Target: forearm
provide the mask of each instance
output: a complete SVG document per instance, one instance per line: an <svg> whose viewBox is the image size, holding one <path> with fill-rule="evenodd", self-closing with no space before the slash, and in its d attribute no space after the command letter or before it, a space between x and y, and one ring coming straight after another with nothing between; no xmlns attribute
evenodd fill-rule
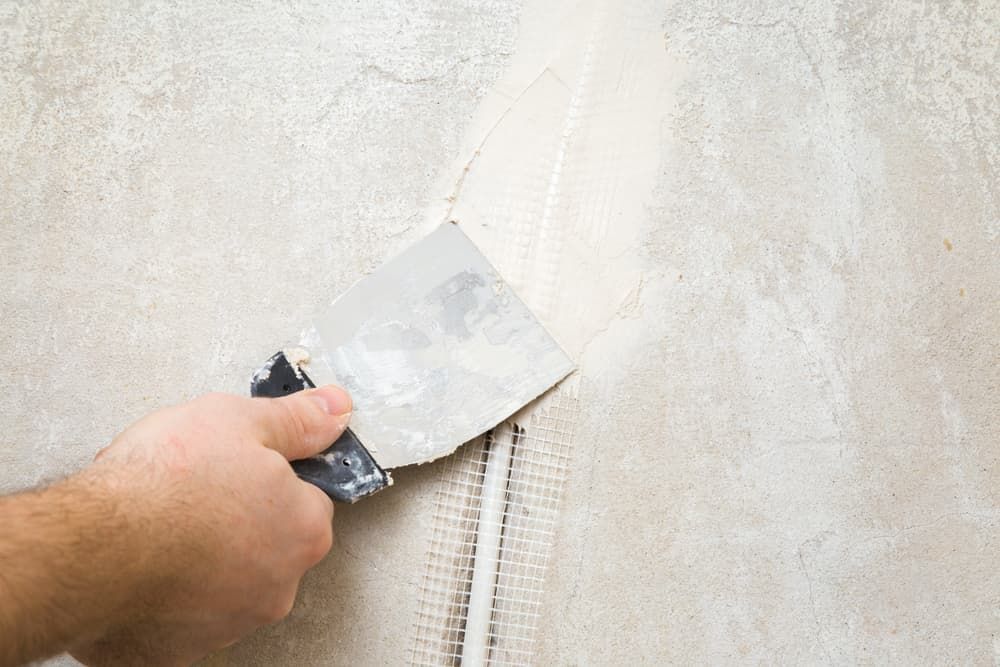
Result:
<svg viewBox="0 0 1000 667"><path fill-rule="evenodd" d="M215 394L149 414L117 436L85 471L48 488L0 498L0 667L26 662L64 651L91 665L186 665L289 613L301 576L331 549L333 504L321 490L298 479L288 461L314 456L343 434L351 409L350 397L337 387L323 387L276 399L255 399Z"/></svg>
<svg viewBox="0 0 1000 667"><path fill-rule="evenodd" d="M48 487L0 498L0 652L0 665L19 664L72 648L70 644L97 638L129 613L129 604L134 595L138 562L145 558L127 500L113 491L114 483L99 466Z"/></svg>

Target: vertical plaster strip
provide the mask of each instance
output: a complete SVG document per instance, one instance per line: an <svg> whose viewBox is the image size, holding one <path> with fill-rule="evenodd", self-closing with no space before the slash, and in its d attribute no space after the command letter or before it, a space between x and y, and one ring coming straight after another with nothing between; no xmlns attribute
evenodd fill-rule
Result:
<svg viewBox="0 0 1000 667"><path fill-rule="evenodd" d="M679 67L667 57L658 7L642 0L533 1L522 11L518 46L506 73L485 98L472 121L461 158L444 174L441 203L427 211L428 228L448 219L458 222L579 365L579 373L512 420L523 428L510 463L488 461L481 442L456 456L439 496L419 608L413 662L420 664L524 664L531 661L548 553L558 526L558 504L576 430L578 384L597 377L616 360L597 356L589 342L607 334L615 319L634 316L641 305L640 245L649 201L662 157L661 128L672 105L672 90L680 79ZM503 539L478 525L480 546L476 545L477 520L499 509ZM491 617L471 608L473 599L493 587ZM510 470L507 496L492 494L501 469ZM485 538L490 538L487 567L474 562L488 551Z"/></svg>

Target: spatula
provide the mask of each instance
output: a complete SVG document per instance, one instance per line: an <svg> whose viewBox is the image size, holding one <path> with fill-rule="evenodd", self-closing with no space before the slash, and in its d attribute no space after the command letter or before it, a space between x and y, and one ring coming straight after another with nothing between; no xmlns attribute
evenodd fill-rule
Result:
<svg viewBox="0 0 1000 667"><path fill-rule="evenodd" d="M255 396L278 397L320 384L335 383L347 389L355 402L349 430L318 456L291 463L299 477L319 487L336 501L352 503L392 484L388 469L432 461L493 428L572 372L573 362L456 224L446 223L354 285L318 315L302 334L301 346L276 353L252 376L251 393Z"/></svg>

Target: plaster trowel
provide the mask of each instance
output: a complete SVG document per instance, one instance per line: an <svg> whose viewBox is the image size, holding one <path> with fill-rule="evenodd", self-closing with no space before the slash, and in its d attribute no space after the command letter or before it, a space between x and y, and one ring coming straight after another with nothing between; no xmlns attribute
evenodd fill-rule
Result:
<svg viewBox="0 0 1000 667"><path fill-rule="evenodd" d="M446 223L363 279L319 313L302 335L301 346L275 353L254 375L250 387L253 396L278 397L321 384L337 383L349 391L355 403L349 430L321 454L291 463L299 477L319 487L336 501L354 502L393 483L386 469L435 460L500 423L573 371L572 361L456 224Z"/></svg>

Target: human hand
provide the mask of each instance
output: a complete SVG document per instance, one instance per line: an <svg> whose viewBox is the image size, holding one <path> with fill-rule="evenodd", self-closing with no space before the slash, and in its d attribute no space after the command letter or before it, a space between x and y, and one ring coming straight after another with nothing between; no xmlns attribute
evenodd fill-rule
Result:
<svg viewBox="0 0 1000 667"><path fill-rule="evenodd" d="M352 405L345 391L333 386L304 391L277 400L214 394L150 414L120 434L78 478L119 500L128 530L128 563L118 564L121 583L133 589L109 615L113 621L98 636L72 649L73 656L87 664L187 664L234 641L261 625L282 620L291 610L301 576L326 555L332 543L333 504L321 490L297 479L287 462L321 452L345 430Z"/></svg>

